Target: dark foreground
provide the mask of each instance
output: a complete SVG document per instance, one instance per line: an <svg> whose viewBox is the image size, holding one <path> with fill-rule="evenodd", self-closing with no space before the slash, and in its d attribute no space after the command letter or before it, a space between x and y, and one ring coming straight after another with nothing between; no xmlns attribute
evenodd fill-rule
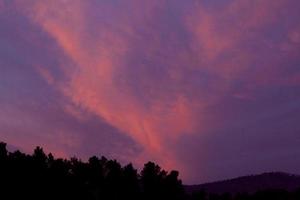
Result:
<svg viewBox="0 0 300 200"><path fill-rule="evenodd" d="M186 191L178 177L179 173L176 171L167 172L154 163L150 162L146 163L140 173L130 164L122 166L115 160L109 160L104 157L99 158L95 156L91 157L88 162L84 162L76 158L66 159L55 159L52 154L46 155L41 147L37 147L32 155L25 154L19 151L12 152L8 152L5 143L0 143L0 199L29 199L34 200L38 199L43 200L75 200L79 199L86 200L93 200L108 199L117 200L121 199L128 200L132 199L151 200L161 199L174 200L234 200L296 200L300 199L300 191L296 185L293 189L287 189L283 184L281 188L264 188L250 193L241 191L236 193L229 191L215 192L203 187L194 187L192 191ZM226 187L226 183L222 188Z"/></svg>

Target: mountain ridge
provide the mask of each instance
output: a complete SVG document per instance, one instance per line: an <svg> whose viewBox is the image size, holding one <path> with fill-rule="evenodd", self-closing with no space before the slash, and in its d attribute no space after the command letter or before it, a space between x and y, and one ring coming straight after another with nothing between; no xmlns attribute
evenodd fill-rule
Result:
<svg viewBox="0 0 300 200"><path fill-rule="evenodd" d="M185 185L185 189L187 193L192 193L201 191L205 191L209 193L221 194L226 193L236 194L239 193L252 193L256 192L260 190L275 189L283 189L289 191L295 190L300 188L300 175L283 172L267 172L260 174L248 175L234 178L212 182L195 185Z"/></svg>

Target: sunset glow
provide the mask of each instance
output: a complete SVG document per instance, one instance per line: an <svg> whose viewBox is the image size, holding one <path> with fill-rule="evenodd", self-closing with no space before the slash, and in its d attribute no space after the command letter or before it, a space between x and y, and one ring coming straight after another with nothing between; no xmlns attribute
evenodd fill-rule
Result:
<svg viewBox="0 0 300 200"><path fill-rule="evenodd" d="M58 156L69 157L77 153L83 160L94 154L115 158L124 163L132 162L138 167L148 160L153 160L167 169L178 169L184 182L195 183L272 170L300 173L300 111L300 2L296 0L222 0L218 1L200 0L125 0L89 0L55 0L51 1L25 0L0 1L0 69L0 139L20 149L30 151L35 145L41 145Z"/></svg>

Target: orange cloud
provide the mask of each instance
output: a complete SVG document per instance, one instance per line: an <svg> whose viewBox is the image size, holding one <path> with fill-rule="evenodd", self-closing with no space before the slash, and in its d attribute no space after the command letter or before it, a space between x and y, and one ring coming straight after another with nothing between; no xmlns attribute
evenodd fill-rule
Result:
<svg viewBox="0 0 300 200"><path fill-rule="evenodd" d="M257 34L261 34L260 30L270 25L279 18L278 12L279 13L287 2L280 0L274 2L269 0L263 1L256 0L254 1L232 1L223 7L216 9L210 9L206 8L200 3L195 5L194 12L186 16L186 21L187 27L196 42L193 46L194 49L202 59L204 64L210 70L217 73L227 79L239 76L245 70L249 67L249 63L255 59L252 52L246 46L240 47L246 41L251 41L257 38ZM262 46L267 45L265 42L259 45ZM259 43L267 41L259 41Z"/></svg>
<svg viewBox="0 0 300 200"><path fill-rule="evenodd" d="M118 20L118 26L111 24L99 23L96 27L91 29L87 24L90 16L86 15L85 2L81 1L76 1L71 3L67 1L53 3L35 2L32 7L33 11L31 15L35 22L41 25L57 42L61 46L65 53L75 64L72 66L66 63L62 63L64 70L68 76L68 81L60 85L62 91L67 96L77 105L95 114L131 137L137 142L143 146L146 151L140 155L155 159L162 163L165 167L173 168L174 165L179 166L166 143L174 143L180 134L194 131L195 122L193 107L184 94L177 93L171 94L172 100L169 97L164 100L164 96L168 95L168 91L156 92L155 89L161 86L152 85L156 83L148 82L153 90L144 90L145 95L154 92L154 95L150 95L149 103L146 107L137 95L133 92L133 88L126 83L127 79L125 70L135 70L133 69L128 69L127 62L128 53L131 47L131 37L140 37L134 31L134 26L141 26L144 21L140 19L148 20L150 14L152 15L151 7L157 7L157 2L151 3L144 16L142 11L138 13L139 17L133 22L127 19L121 13ZM39 70L45 78L50 82L49 77L45 70ZM123 75L125 83L121 84ZM158 47L153 46L154 50Z"/></svg>
<svg viewBox="0 0 300 200"><path fill-rule="evenodd" d="M49 85L53 85L55 81L53 76L52 75L46 68L42 67L36 67L36 69L45 80Z"/></svg>
<svg viewBox="0 0 300 200"><path fill-rule="evenodd" d="M165 167L182 167L171 149L182 135L199 132L209 125L201 123L206 107L222 102L222 97L232 92L234 97L247 99L252 96L239 91L235 93L231 91L233 83L250 71L247 81L251 84L267 77L264 73L260 78L255 65L258 61L267 73L274 61L261 61L259 54L269 49L269 39L257 37L265 27L269 26L279 18L276 14L286 2L279 0L275 2L270 0L262 1L233 1L225 6L216 10L206 8L200 3L178 18L184 22L179 28L170 27L171 31L162 22L158 22L157 18L161 17L166 20L164 15L169 5L164 1L155 0L144 2L136 0L129 3L100 1L91 6L87 1L66 1L44 2L34 1L30 4L22 5L28 15L52 37L62 49L69 62L62 59L61 65L67 78L57 85L64 95L70 98L73 104L96 115L132 138L146 149L138 159L146 159L151 158L163 163ZM47 71L39 69L41 73L48 82L53 82ZM66 104L66 109L79 118L80 114ZM294 43L298 41L298 33L292 33L289 37ZM192 36L183 44L183 35ZM273 78L277 78L278 74L274 73L268 82ZM189 80L194 74L198 76L193 80ZM293 82L297 82L299 78L295 77ZM179 32L175 34L172 28ZM260 53L253 53L254 49Z"/></svg>

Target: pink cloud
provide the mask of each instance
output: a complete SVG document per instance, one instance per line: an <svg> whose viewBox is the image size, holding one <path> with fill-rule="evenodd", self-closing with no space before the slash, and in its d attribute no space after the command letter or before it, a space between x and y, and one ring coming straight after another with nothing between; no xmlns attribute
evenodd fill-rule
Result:
<svg viewBox="0 0 300 200"><path fill-rule="evenodd" d="M130 37L140 37L134 32L133 27L143 25L143 19L147 20L152 11L145 11L138 12L139 17L133 22L125 18L121 12L116 27L100 23L97 27L93 27L91 31L87 25L89 18L85 14L85 2L79 1L71 4L64 2L46 4L37 2L33 3L31 17L47 31L58 43L76 66L65 66L69 63L61 63L68 76L68 81L63 84L60 89L67 96L77 105L95 114L120 130L126 133L145 148L144 160L150 157L160 161L166 167L170 167L174 166L175 158L165 145L165 141L175 142L180 134L190 132L194 130L195 123L194 112L191 104L185 96L181 94L172 94L172 99L168 98L164 102L165 91L158 93L154 90L159 86L153 85L152 80L148 82L153 89L154 95L150 97L150 105L144 106L140 100L133 92L131 86L125 84L121 85L116 79L126 72L128 66L126 66L127 58L130 47ZM49 81L49 77L45 70L39 70L45 78ZM157 5L157 1L147 5L147 9ZM152 91L145 89L145 94ZM117 32L115 28L121 28ZM102 9L111 9L106 7ZM151 48L157 48L156 45Z"/></svg>
<svg viewBox="0 0 300 200"><path fill-rule="evenodd" d="M280 64L291 56L280 52L280 46L274 38L262 36L265 31L271 29L279 19L278 13L284 14L288 1L233 1L218 9L207 8L200 2L179 17L181 23L166 28L163 20L167 19L170 24L176 19L164 17L170 5L165 1L137 1L115 3L98 1L91 5L86 1L52 1L46 2L34 1L19 5L21 9L39 26L53 38L64 52L60 64L67 78L64 80L54 81L48 71L42 68L37 69L49 84L54 84L67 97L71 100L71 104L66 104L65 109L79 119L82 109L96 115L132 138L144 148L136 162L150 158L158 161L168 168L184 168L172 149L181 137L187 134L202 134L203 130L214 127L207 123L206 114L208 108L223 103L224 96L229 95L242 99L254 99L252 92L260 86L277 84L284 85L290 77L292 83L298 83L299 79L298 75L288 75L280 80L280 75L283 70ZM298 32L290 32L285 42L298 44ZM188 35L189 39L185 41L184 35ZM70 144L67 139L61 138ZM240 80L244 80L240 86Z"/></svg>

